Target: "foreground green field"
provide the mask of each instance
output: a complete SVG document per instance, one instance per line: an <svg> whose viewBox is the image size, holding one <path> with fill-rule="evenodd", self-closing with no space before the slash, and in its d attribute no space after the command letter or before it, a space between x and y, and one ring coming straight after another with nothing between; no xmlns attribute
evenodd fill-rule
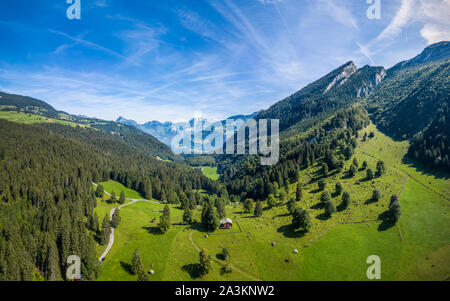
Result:
<svg viewBox="0 0 450 301"><path fill-rule="evenodd" d="M327 179L329 192L333 193L336 181L341 182L345 191L351 192L352 202L347 210L339 210L329 219L324 214L324 210L319 204L320 193L317 187L321 162L301 172L300 179L304 193L303 200L296 205L310 211L313 222L310 232L305 235L293 232L290 227L292 217L288 215L285 203L269 210L264 202L264 216L256 218L249 214L244 214L242 206L227 206L227 216L234 220L234 230L220 230L211 234L204 231L200 223L200 208L195 212L196 222L190 229L181 224L182 211L175 206L171 207L172 228L164 236L158 233L157 224L163 204L136 203L121 209L122 222L116 233L116 241L103 266L103 273L99 280L137 280L129 271L133 253L136 248L140 251L146 271L153 269L156 273L149 276L149 280L367 280L366 273L368 266L366 260L371 255L378 255L381 259L381 270L382 280L447 280L450 275L450 232L449 201L440 195L448 190L448 179L440 175L430 175L402 162L408 146L403 142L394 142L379 132L372 125L360 133L361 138L365 131L375 133L375 137L364 142L360 137L355 156L359 163L367 161L369 168L374 169L379 158L387 162L386 173L382 177L367 181L365 177L365 171L361 170L353 178L349 178L343 173L332 173ZM402 208L402 215L397 225L392 226L379 219L387 209L391 194L399 194ZM199 248L207 249L213 259L213 271L203 278L199 279L195 272L199 259ZM383 197L377 202L370 202L373 188L381 189ZM227 248L232 256L226 263L221 258L222 248ZM233 267L232 273L222 273L222 267L229 262ZM291 183L288 196L294 196L297 183ZM338 208L342 197L333 195L333 201ZM343 169L348 169L351 159Z"/></svg>

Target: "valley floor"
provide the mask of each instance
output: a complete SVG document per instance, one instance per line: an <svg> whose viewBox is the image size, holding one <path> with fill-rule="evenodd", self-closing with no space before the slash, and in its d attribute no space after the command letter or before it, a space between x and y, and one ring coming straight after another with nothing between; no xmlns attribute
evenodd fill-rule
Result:
<svg viewBox="0 0 450 301"><path fill-rule="evenodd" d="M257 218L244 213L241 205L227 207L227 215L234 220L234 230L219 230L212 234L207 234L199 223L201 208L197 209L195 218L197 222L189 228L181 224L182 212L177 206L171 206L172 226L166 235L159 234L157 226L163 205L150 203L135 203L121 209L122 222L116 232L114 245L103 264L103 271L99 280L136 280L137 276L131 275L131 260L135 249L139 250L146 271L155 270L155 275L148 275L150 280L207 280L367 280L366 273L368 266L366 259L371 255L378 255L381 259L381 270L382 280L447 280L450 276L450 222L449 211L450 179L441 174L430 175L404 160L408 146L407 142L396 142L385 136L372 125L360 132L362 138L364 132L375 132L375 137L364 142L359 139L355 155L360 165L365 160L373 171L379 158L386 163L386 175L369 181L365 181L365 171L360 170L354 178L347 178L344 173L331 173L327 179L329 189L332 194L336 182L340 181L353 199L348 209L336 212L331 218L326 218L323 209L318 205L321 192L317 188L321 162L301 172L300 182L303 186L303 199L297 206L310 210L314 227L304 236L290 229L291 219L284 204L269 210L264 203L264 216ZM396 226L389 225L379 219L387 209L392 194L399 194L403 214ZM195 272L199 261L199 248L206 248L213 259L213 270L203 278L198 278ZM115 206L99 201L96 211L100 219ZM375 203L370 201L374 187L380 189L383 195L382 199ZM231 255L229 261L224 261L221 256L223 248L227 248ZM222 273L222 267L230 263L234 270L230 273ZM295 196L296 183L291 183L289 196ZM334 204L339 208L341 197L332 195ZM110 182L104 189L123 189ZM98 253L102 253L104 247L98 246ZM348 169L351 159L344 169ZM300 253L294 254L296 248Z"/></svg>

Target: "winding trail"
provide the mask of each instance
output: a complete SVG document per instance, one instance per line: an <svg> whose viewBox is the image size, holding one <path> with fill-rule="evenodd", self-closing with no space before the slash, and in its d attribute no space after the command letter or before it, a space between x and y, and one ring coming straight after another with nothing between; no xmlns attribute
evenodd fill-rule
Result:
<svg viewBox="0 0 450 301"><path fill-rule="evenodd" d="M111 232L108 245L107 246L104 252L99 259L100 262L104 262L105 259L112 247L114 243L114 227L112 227L112 218L114 213L116 209L120 209L126 206L133 204L137 202L145 202L162 205L161 204L161 203L153 201L142 199L130 199L128 198L126 199L132 201L112 209L110 212L110 216ZM107 192L105 191L104 193L110 196L112 196ZM93 183L94 186L97 187L97 183Z"/></svg>
<svg viewBox="0 0 450 301"><path fill-rule="evenodd" d="M450 201L450 198L430 187L425 184L418 179L413 176L408 172L397 167L385 160L379 158L366 152L362 151L362 153L368 156L378 160L383 160L386 164L395 169L405 174L412 179L429 190L437 194L448 201Z"/></svg>

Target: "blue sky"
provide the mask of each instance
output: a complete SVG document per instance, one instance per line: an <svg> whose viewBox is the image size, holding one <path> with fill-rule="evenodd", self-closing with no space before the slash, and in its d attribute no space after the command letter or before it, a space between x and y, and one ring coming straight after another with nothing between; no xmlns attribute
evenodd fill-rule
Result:
<svg viewBox="0 0 450 301"><path fill-rule="evenodd" d="M389 67L399 61L413 57L430 43L450 39L450 0L381 0L381 19L368 19L366 12L370 5L364 0L168 0L161 1L147 0L120 1L116 0L81 0L81 20L69 20L66 16L66 0L31 1L23 0L0 0L0 91L31 96L46 101L59 110L111 120L121 116L141 122L153 120L185 120L195 117L218 119L241 113L251 113L269 106L352 59L360 67L368 64Z"/></svg>

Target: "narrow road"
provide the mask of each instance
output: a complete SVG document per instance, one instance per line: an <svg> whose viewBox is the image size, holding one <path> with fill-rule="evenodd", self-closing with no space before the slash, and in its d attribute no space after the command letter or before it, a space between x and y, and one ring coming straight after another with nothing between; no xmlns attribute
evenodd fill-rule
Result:
<svg viewBox="0 0 450 301"><path fill-rule="evenodd" d="M110 212L111 232L109 242L104 252L99 259L100 262L104 262L105 259L112 247L114 243L114 227L112 227L112 218L114 213L116 209L120 209L126 206L133 204L137 202L145 202L162 205L161 204L161 203L153 201L142 199L130 199L128 198L126 199L132 201L112 209ZM105 191L105 194L110 195L109 193ZM97 187L97 184L93 183L94 186Z"/></svg>

